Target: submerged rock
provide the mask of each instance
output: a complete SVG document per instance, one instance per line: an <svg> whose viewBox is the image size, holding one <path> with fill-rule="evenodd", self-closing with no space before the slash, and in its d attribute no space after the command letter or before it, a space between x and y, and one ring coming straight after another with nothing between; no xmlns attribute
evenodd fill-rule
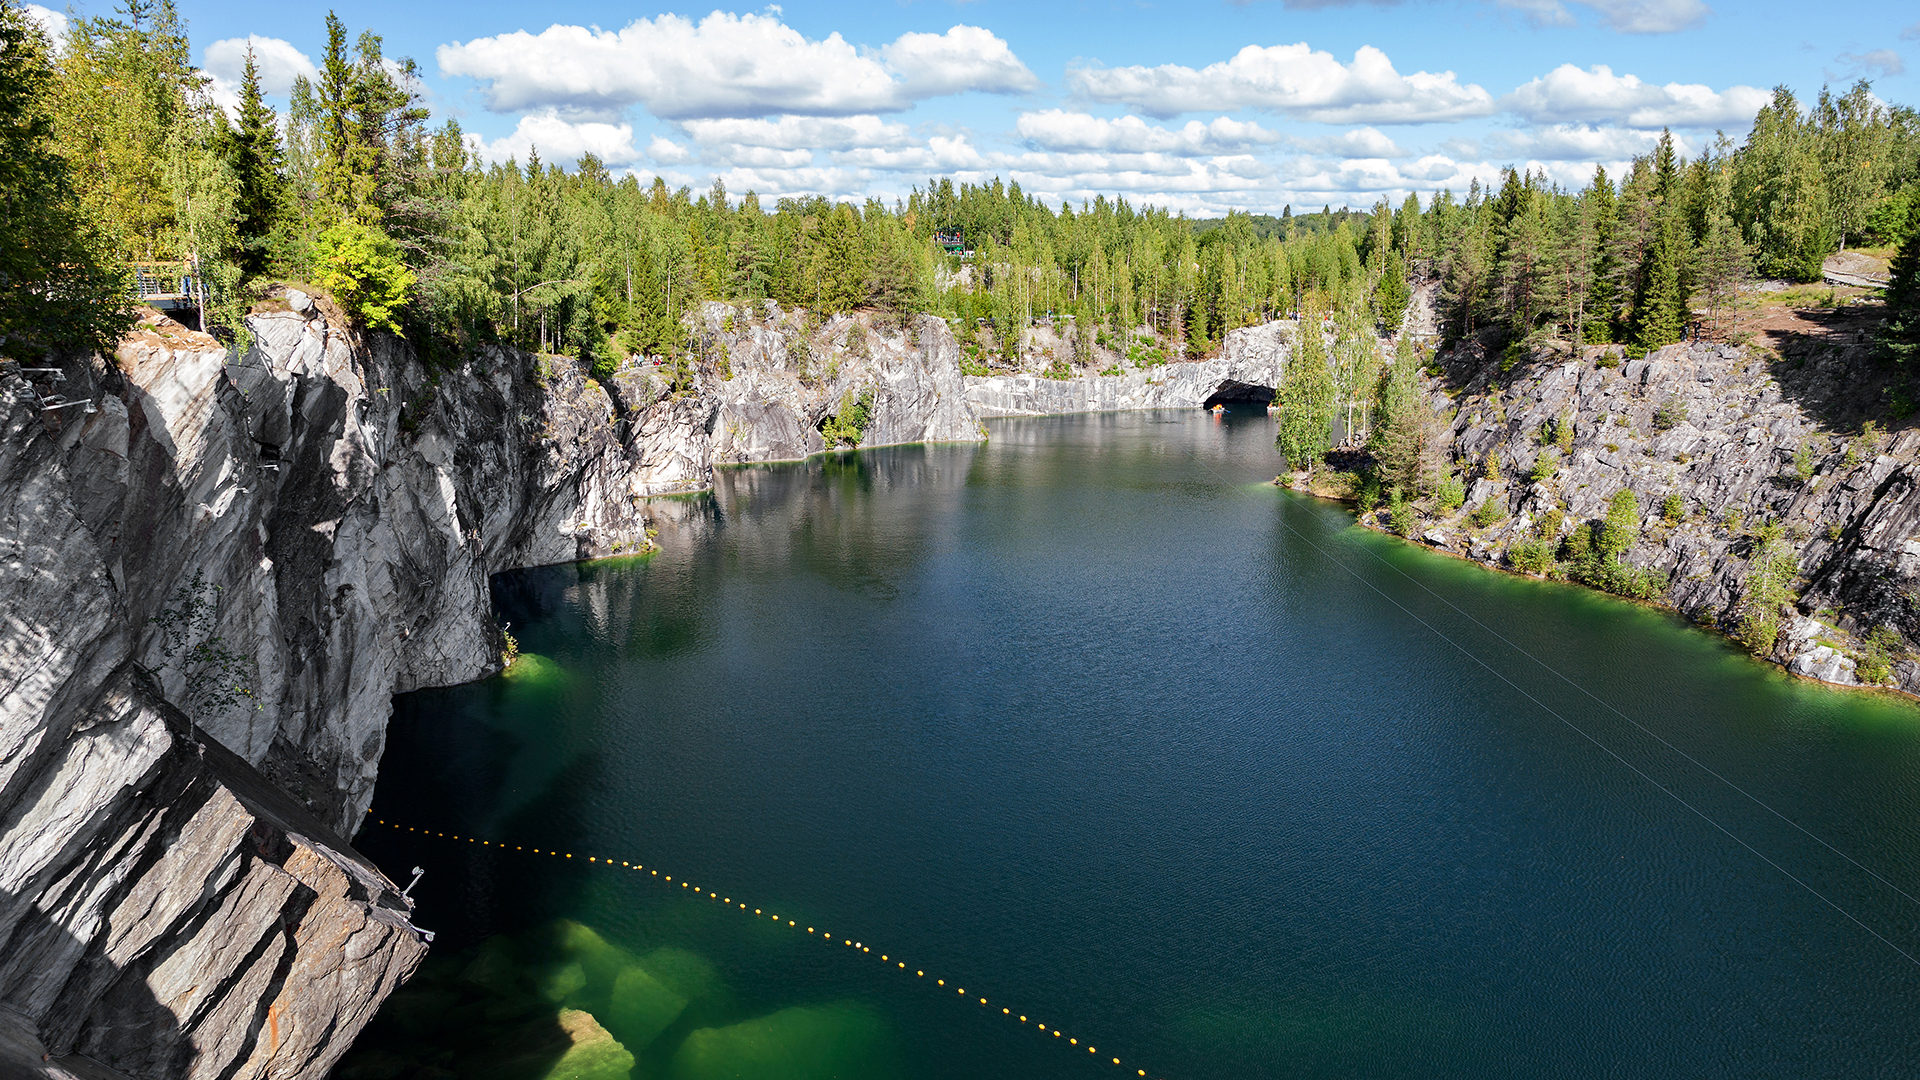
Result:
<svg viewBox="0 0 1920 1080"><path fill-rule="evenodd" d="M892 1035L883 1018L872 1008L852 1004L786 1008L769 1015L724 1027L699 1029L690 1033L670 1062L669 1075L673 1080L719 1080L750 1076L770 1080L873 1080L900 1075Z"/></svg>

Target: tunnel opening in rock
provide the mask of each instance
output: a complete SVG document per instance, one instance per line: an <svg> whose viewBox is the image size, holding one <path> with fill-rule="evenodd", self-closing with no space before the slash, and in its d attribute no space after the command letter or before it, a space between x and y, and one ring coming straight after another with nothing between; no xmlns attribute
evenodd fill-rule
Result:
<svg viewBox="0 0 1920 1080"><path fill-rule="evenodd" d="M1262 385L1229 380L1221 383L1204 401L1203 407L1210 409L1218 404L1252 403L1264 405L1271 402L1275 396L1274 388Z"/></svg>

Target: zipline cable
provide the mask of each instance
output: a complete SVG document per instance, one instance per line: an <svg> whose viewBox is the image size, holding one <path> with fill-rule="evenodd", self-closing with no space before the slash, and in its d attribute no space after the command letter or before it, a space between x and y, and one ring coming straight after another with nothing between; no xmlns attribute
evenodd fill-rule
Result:
<svg viewBox="0 0 1920 1080"><path fill-rule="evenodd" d="M1279 520L1284 528L1347 574L1380 596L1420 625L1582 737L1748 851L1918 967L1920 960L1802 879L1793 874L1673 790L1655 779L1604 743L1526 690L1480 657L1359 574L1296 528L1282 516ZM1188 455L1223 483L1236 487L1188 447Z"/></svg>
<svg viewBox="0 0 1920 1080"><path fill-rule="evenodd" d="M1661 736L1548 663L1479 620L1377 553L1363 546L1360 550L1432 596L1489 634L1677 754L1865 873L1910 901L1919 904L1920 899L1864 864Z"/></svg>

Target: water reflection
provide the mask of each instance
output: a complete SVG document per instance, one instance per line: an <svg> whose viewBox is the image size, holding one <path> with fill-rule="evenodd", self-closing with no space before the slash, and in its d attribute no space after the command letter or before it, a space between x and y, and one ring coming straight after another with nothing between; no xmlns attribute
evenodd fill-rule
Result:
<svg viewBox="0 0 1920 1080"><path fill-rule="evenodd" d="M547 568L499 578L495 597L530 658L508 678L399 698L375 813L499 841L647 862L900 952L1166 1075L1201 1080L1249 1077L1863 1075L1905 1058L1920 1016L1913 966L1648 781L1659 783L1899 943L1916 940L1920 889L1920 726L1910 705L1794 685L1666 616L1576 589L1496 575L1356 529L1341 509L1275 491L1271 420L1230 412L1006 420L986 446L892 449L723 473L713 495L654 503L666 550L649 560ZM585 1015L633 1058L631 1077L685 1075L1113 1076L990 1008L967 1009L822 945L616 869L412 836L369 834L365 848L391 866L425 865L420 918L442 934L434 976L380 1021L533 1009L567 1048L595 1041ZM393 1042L386 1077L427 1077L473 1057L453 1020ZM511 961L512 979L477 991L465 974L494 949ZM1506 634L1621 711L1615 714L1472 623Z"/></svg>

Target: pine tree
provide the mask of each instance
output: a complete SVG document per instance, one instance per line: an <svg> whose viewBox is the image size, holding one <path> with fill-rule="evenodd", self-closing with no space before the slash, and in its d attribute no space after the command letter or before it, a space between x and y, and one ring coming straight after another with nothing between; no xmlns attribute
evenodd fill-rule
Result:
<svg viewBox="0 0 1920 1080"><path fill-rule="evenodd" d="M1737 297L1739 289L1751 276L1751 258L1739 231L1730 216L1732 210L1731 171L1722 163L1710 179L1705 194L1706 222L1697 257L1700 287L1708 309L1712 335L1723 340L1727 333L1722 319Z"/></svg>

